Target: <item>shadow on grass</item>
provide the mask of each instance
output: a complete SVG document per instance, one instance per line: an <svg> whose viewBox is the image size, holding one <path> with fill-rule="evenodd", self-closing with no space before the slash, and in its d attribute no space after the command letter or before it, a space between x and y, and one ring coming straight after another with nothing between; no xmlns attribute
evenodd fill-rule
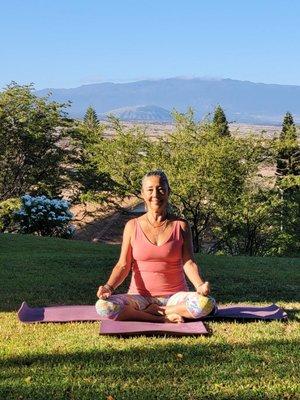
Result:
<svg viewBox="0 0 300 400"><path fill-rule="evenodd" d="M12 357L0 362L0 371L2 383L0 387L0 398L11 399L27 398L33 399L106 399L109 395L116 399L211 399L237 399L266 398L270 399L293 398L297 390L295 378L299 343L295 341L279 340L259 341L249 344L212 343L208 340L194 341L190 344L184 344L179 341L165 342L148 339L147 344L137 346L134 341L123 349L116 349L118 339L102 338L101 344L104 348L90 351L79 351L63 354L38 354Z"/></svg>
<svg viewBox="0 0 300 400"><path fill-rule="evenodd" d="M300 322L300 309L287 309L289 310L285 310L288 316L288 320L293 321Z"/></svg>

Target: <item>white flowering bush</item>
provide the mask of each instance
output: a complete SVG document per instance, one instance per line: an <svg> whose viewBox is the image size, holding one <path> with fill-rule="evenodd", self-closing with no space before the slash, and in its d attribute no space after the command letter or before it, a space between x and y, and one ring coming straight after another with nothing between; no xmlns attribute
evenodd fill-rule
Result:
<svg viewBox="0 0 300 400"><path fill-rule="evenodd" d="M41 236L53 236L65 238L71 238L75 232L75 227L69 224L73 217L73 214L69 211L70 203L65 200L47 198L46 196L37 196L23 195L21 199L22 204L20 209L14 215L20 226L19 233L34 233Z"/></svg>

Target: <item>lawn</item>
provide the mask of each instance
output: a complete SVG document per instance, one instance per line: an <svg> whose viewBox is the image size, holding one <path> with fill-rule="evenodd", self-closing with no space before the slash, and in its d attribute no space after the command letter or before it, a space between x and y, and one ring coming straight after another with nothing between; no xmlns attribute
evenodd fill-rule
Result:
<svg viewBox="0 0 300 400"><path fill-rule="evenodd" d="M220 304L240 302L265 305L275 302L287 311L289 318L288 322L209 322L214 335L207 337L189 337L181 338L159 337L138 337L123 339L98 336L98 323L40 324L28 325L18 322L15 313L24 299L32 306L63 304L93 304L96 300L95 293L99 284L107 279L111 268L118 258L119 247L58 239L4 234L0 236L0 400L19 399L98 399L200 399L300 399L300 331L299 327L300 313L299 285L300 258L256 258L201 255L197 258L206 278L211 281L213 294ZM125 291L128 281L118 290Z"/></svg>

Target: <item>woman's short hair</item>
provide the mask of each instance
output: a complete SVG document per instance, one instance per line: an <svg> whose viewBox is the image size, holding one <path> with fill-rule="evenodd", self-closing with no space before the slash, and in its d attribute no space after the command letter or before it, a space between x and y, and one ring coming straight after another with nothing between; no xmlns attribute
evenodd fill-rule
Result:
<svg viewBox="0 0 300 400"><path fill-rule="evenodd" d="M170 187L167 176L166 176L165 172L159 169L148 172L144 175L142 179L142 187L143 185L145 180L149 177L155 176L160 177L161 180L163 184L167 186L168 190L170 190Z"/></svg>

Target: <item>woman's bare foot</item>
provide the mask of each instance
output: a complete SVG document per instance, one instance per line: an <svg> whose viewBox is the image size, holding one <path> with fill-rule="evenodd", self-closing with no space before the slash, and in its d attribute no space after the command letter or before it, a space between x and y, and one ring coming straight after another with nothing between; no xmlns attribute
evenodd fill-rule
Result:
<svg viewBox="0 0 300 400"><path fill-rule="evenodd" d="M179 314L173 313L165 315L165 322L178 323L183 323L184 321L183 316L182 318Z"/></svg>

